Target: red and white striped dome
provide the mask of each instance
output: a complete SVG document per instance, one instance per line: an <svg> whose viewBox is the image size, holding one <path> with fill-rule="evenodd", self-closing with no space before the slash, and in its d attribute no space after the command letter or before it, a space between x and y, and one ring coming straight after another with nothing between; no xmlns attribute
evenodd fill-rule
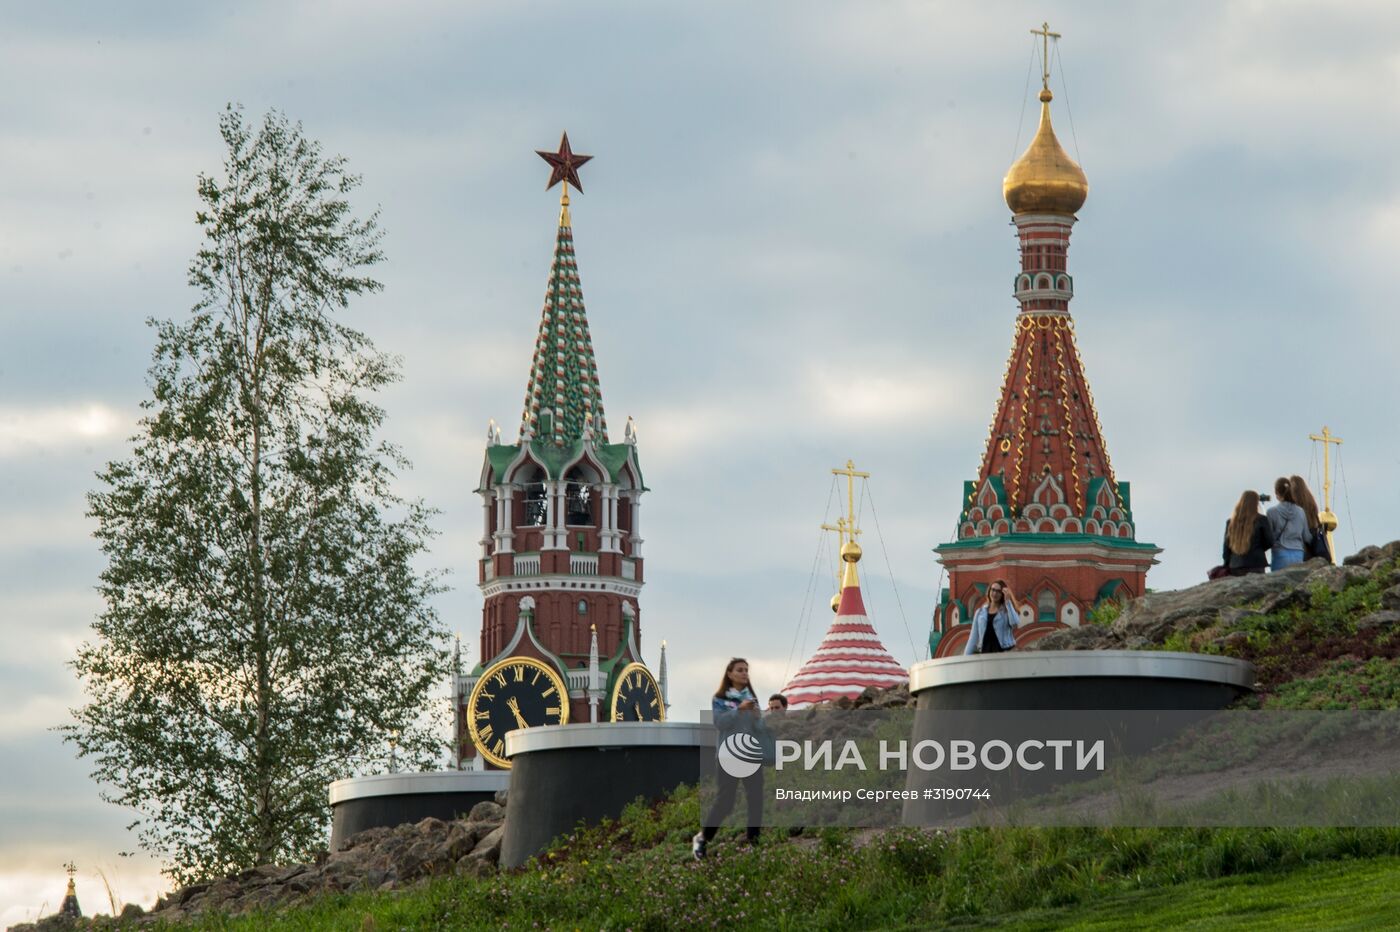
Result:
<svg viewBox="0 0 1400 932"><path fill-rule="evenodd" d="M784 688L790 709L804 708L820 702L833 700L843 696L855 698L868 687L889 688L908 681L908 672L884 647L866 615L859 585L847 585L841 592L837 614L815 653Z"/></svg>

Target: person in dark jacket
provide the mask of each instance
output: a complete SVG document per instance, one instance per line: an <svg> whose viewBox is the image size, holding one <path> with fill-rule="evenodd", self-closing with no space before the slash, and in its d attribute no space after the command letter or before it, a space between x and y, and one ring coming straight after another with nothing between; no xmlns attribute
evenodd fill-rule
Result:
<svg viewBox="0 0 1400 932"><path fill-rule="evenodd" d="M1257 492L1249 489L1240 496L1233 515L1226 526L1222 555L1222 563L1233 577L1253 573L1264 573L1269 564L1266 554L1273 546L1273 537L1269 519L1260 512L1260 500Z"/></svg>
<svg viewBox="0 0 1400 932"><path fill-rule="evenodd" d="M720 742L736 732L754 733L763 727L756 694L749 679L748 664L744 658L733 658L727 665L724 675L712 701L713 719ZM703 820L702 829L692 839L692 854L697 861L705 858L708 845L735 804L740 778L732 776L721 767L716 772L718 787L717 796ZM751 844L760 836L763 808L764 778L762 765L743 779L747 804L747 839Z"/></svg>

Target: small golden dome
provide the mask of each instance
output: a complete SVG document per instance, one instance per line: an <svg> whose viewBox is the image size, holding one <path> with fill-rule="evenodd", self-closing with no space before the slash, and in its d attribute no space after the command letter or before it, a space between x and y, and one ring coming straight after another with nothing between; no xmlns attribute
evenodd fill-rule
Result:
<svg viewBox="0 0 1400 932"><path fill-rule="evenodd" d="M838 592L837 594L833 595L830 601L831 610L836 613L839 609L841 596Z"/></svg>
<svg viewBox="0 0 1400 932"><path fill-rule="evenodd" d="M1003 191L1006 202L1015 214L1030 213L1073 214L1083 205L1088 193L1088 183L1084 172L1067 154L1058 141L1052 127L1049 106L1052 95L1047 88L1040 92L1042 111L1038 131L1026 150L1010 168L1004 180Z"/></svg>
<svg viewBox="0 0 1400 932"><path fill-rule="evenodd" d="M853 541L849 541L841 546L840 555L842 560L851 563L857 562L861 559L862 553L860 546Z"/></svg>

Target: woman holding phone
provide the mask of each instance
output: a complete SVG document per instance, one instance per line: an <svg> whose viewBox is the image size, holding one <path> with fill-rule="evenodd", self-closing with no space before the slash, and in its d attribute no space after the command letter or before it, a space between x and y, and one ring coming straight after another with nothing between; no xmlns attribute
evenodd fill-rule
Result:
<svg viewBox="0 0 1400 932"><path fill-rule="evenodd" d="M756 694L749 679L748 663L745 659L735 657L729 662L712 700L713 719L720 742L737 731L752 732L761 728L761 714ZM719 768L717 772L718 793L702 824L702 829L692 838L692 853L697 860L705 858L708 844L734 806L740 781ZM763 806L763 769L761 765L753 774L743 779L747 805L747 840L752 844L760 835Z"/></svg>

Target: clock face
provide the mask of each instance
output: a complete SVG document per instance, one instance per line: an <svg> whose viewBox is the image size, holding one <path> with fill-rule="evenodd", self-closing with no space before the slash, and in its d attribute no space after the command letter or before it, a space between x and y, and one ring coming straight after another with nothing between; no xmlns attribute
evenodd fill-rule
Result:
<svg viewBox="0 0 1400 932"><path fill-rule="evenodd" d="M567 723L568 717L568 696L564 682L555 670L540 661L527 657L508 657L487 669L474 686L467 704L468 729L471 739L482 756L498 767L509 768L511 764L505 754L504 734L517 729Z"/></svg>
<svg viewBox="0 0 1400 932"><path fill-rule="evenodd" d="M645 666L640 663L631 663L622 670L614 687L611 706L611 721L665 721L665 711L657 683Z"/></svg>

